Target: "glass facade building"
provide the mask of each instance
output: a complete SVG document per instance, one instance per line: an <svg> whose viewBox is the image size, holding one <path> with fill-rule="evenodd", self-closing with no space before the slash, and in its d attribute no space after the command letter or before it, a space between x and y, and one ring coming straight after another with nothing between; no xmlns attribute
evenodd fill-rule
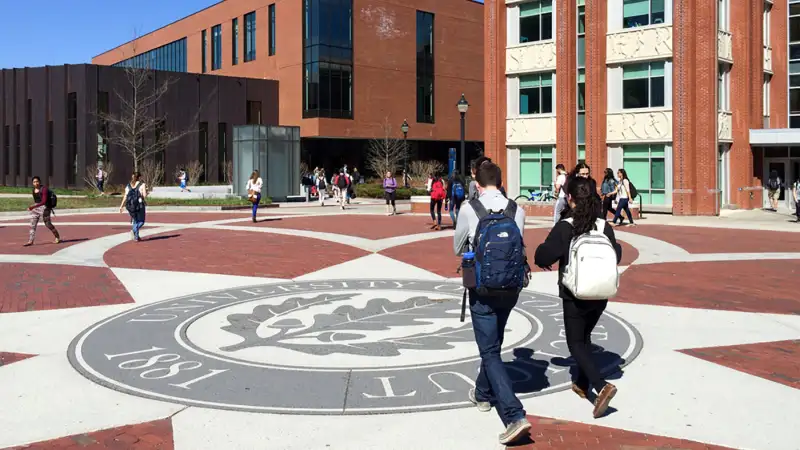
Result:
<svg viewBox="0 0 800 450"><path fill-rule="evenodd" d="M187 72L187 39L183 38L170 43L119 62L112 65L115 67L131 67L143 69L183 72Z"/></svg>

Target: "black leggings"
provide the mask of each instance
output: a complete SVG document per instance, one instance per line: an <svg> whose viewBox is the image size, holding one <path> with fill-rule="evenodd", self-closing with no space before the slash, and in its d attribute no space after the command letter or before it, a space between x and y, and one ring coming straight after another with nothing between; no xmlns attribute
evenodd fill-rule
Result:
<svg viewBox="0 0 800 450"><path fill-rule="evenodd" d="M431 199L430 204L430 213L432 220L440 225L442 220L441 212L443 203L443 200L437 200ZM436 214L434 214L434 207L436 210Z"/></svg>
<svg viewBox="0 0 800 450"><path fill-rule="evenodd" d="M591 354L590 341L591 333L606 307L608 301L596 301L568 300L563 300L564 324L567 344L570 352L577 365L577 377L574 383L583 389L588 389L593 386L598 394L602 389L607 384L593 360Z"/></svg>
<svg viewBox="0 0 800 450"><path fill-rule="evenodd" d="M613 197L611 196L607 196L603 199L602 210L602 214L601 218L605 220L607 220L609 212L614 212L613 203Z"/></svg>
<svg viewBox="0 0 800 450"><path fill-rule="evenodd" d="M390 192L386 191L385 194L386 205L390 205L390 203L392 207L395 207L396 192L394 191Z"/></svg>

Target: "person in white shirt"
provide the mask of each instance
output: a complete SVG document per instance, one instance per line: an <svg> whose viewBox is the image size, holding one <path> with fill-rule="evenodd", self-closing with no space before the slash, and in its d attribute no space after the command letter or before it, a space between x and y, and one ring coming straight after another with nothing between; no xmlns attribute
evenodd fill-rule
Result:
<svg viewBox="0 0 800 450"><path fill-rule="evenodd" d="M96 185L101 195L104 195L104 182L107 175L107 174L103 169L102 165L98 165L98 170L96 176Z"/></svg>
<svg viewBox="0 0 800 450"><path fill-rule="evenodd" d="M625 220L622 217L622 211L624 210L629 220L631 226L635 225L631 211L629 207L631 200L631 193L630 182L627 173L625 169L618 169L618 177L620 181L613 193L617 195L618 203L612 223L613 227L617 225L617 221L618 219L621 226Z"/></svg>
<svg viewBox="0 0 800 450"><path fill-rule="evenodd" d="M248 197L252 204L252 221L257 223L257 213L261 198L261 194L263 182L258 170L252 172L250 179L247 181L246 189L248 192Z"/></svg>
<svg viewBox="0 0 800 450"><path fill-rule="evenodd" d="M563 164L558 164L556 167L556 173L557 175L554 188L554 192L557 193L557 200L554 208L553 223L558 223L562 212L567 205L566 192L565 194L564 186L566 183L566 178L567 172Z"/></svg>
<svg viewBox="0 0 800 450"><path fill-rule="evenodd" d="M141 174L138 172L133 172L130 183L126 186L125 191L120 207L120 212L123 212L123 208L127 209L131 219L132 228L131 235L132 240L136 241L140 241L139 232L145 223L146 213L146 201L147 193L146 184L141 181Z"/></svg>

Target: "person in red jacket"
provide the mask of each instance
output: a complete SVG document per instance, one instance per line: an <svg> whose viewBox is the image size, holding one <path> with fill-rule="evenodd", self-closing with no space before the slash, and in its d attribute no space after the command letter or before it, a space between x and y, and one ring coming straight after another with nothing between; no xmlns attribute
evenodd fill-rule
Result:
<svg viewBox="0 0 800 450"><path fill-rule="evenodd" d="M61 241L59 233L51 221L52 207L48 202L48 188L41 183L40 177L34 176L32 180L33 188L32 192L34 203L28 208L31 217L30 221L29 240L24 246L29 246L33 245L35 239L36 231L40 219L43 219L46 227L52 232L55 237L54 243L59 244Z"/></svg>
<svg viewBox="0 0 800 450"><path fill-rule="evenodd" d="M442 218L441 213L443 203L447 195L444 181L437 175L432 175L430 195L431 199L430 204L430 213L433 221L431 229L437 230L441 230L441 222Z"/></svg>

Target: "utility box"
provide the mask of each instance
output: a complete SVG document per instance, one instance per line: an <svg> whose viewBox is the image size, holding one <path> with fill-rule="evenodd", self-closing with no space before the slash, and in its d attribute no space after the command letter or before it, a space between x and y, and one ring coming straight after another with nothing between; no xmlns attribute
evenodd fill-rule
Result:
<svg viewBox="0 0 800 450"><path fill-rule="evenodd" d="M247 196L246 186L249 178L254 170L258 170L263 181L262 197L269 197L274 201L280 202L285 201L290 196L300 195L300 128L295 126L245 125L247 126L233 126L233 194Z"/></svg>

